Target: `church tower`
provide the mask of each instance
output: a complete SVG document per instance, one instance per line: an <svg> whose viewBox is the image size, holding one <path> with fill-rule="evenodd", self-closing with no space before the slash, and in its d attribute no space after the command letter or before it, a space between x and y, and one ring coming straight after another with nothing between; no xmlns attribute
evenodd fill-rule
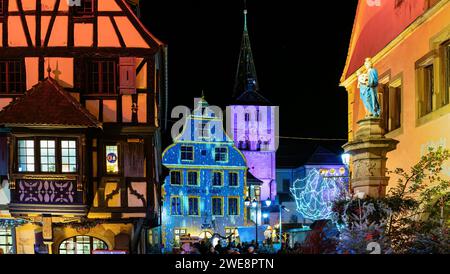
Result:
<svg viewBox="0 0 450 274"><path fill-rule="evenodd" d="M246 157L249 172L256 178L263 182L260 189L259 194L261 201L265 201L268 199L275 202L276 192L276 138L277 126L275 121L277 108L258 92L259 88L254 60L251 47L247 25L247 11L245 8L244 13L244 29L233 95L233 100L229 110L230 117L229 128L230 135L232 135L236 145Z"/></svg>

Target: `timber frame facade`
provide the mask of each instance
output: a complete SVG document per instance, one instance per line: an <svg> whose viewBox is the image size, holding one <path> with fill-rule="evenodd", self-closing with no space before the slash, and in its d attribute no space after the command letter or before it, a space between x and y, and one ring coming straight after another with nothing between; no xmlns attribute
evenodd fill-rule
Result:
<svg viewBox="0 0 450 274"><path fill-rule="evenodd" d="M167 47L146 29L125 0L81 0L81 6L69 6L70 0L0 0L0 191L8 191L9 200L0 202L0 219L19 219L27 221L14 229L14 253L33 253L37 250L50 253L92 253L100 245L92 243L99 241L103 249L122 250L131 253L149 252L147 231L160 225L159 218L161 163L161 126L165 125L167 106ZM91 237L91 246L82 251L68 248L67 243L81 242L80 237Z"/></svg>

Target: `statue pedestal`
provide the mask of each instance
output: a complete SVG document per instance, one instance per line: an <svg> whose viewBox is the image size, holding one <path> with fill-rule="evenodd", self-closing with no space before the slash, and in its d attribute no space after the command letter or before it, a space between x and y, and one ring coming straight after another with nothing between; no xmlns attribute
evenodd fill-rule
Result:
<svg viewBox="0 0 450 274"><path fill-rule="evenodd" d="M388 184L389 177L386 177L386 154L391 151L396 149L398 141L385 138L383 129L380 126L381 119L377 118L367 118L358 122L359 128L355 135L355 140L348 143L343 146L345 153L351 154L351 186L355 193L361 192L368 196L375 198L385 197L386 192L386 187Z"/></svg>

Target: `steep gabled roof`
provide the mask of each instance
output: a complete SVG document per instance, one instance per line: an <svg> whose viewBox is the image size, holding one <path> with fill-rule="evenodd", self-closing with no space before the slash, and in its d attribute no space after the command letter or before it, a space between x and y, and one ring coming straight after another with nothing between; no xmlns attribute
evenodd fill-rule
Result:
<svg viewBox="0 0 450 274"><path fill-rule="evenodd" d="M399 35L419 17L432 7L429 0L385 0L377 1L381 4L378 6L376 1L359 0L358 6L353 27L347 58L341 80L343 82L359 69L363 64L365 58L374 56L384 48Z"/></svg>
<svg viewBox="0 0 450 274"><path fill-rule="evenodd" d="M247 10L244 10L244 28L240 52L234 87L233 96L234 104L243 105L272 105L269 101L256 91L260 90L257 77L256 68L254 61L248 30L247 23Z"/></svg>
<svg viewBox="0 0 450 274"><path fill-rule="evenodd" d="M52 78L47 78L36 85L22 96L5 107L0 113L0 125L8 127L55 127L78 128L101 128L101 123L72 96L65 90Z"/></svg>
<svg viewBox="0 0 450 274"><path fill-rule="evenodd" d="M153 47L157 47L165 45L164 44L164 43L154 36L144 25L139 19L130 6L130 2L129 4L126 0L115 0L120 7L127 13L128 13L128 17L136 28L141 32L145 34L144 38L149 45ZM133 1L136 2L139 4L139 1Z"/></svg>

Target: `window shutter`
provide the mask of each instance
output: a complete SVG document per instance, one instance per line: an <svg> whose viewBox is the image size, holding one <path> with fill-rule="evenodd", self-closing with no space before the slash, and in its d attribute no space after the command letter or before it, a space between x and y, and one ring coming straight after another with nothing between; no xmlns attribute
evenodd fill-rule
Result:
<svg viewBox="0 0 450 274"><path fill-rule="evenodd" d="M135 94L136 92L136 67L135 63L136 61L134 57L121 57L119 61L119 66L120 88L120 93L123 94Z"/></svg>
<svg viewBox="0 0 450 274"><path fill-rule="evenodd" d="M80 92L86 92L87 85L85 84L89 81L86 81L88 76L86 61L85 59L81 58L75 58L74 65L74 85L76 90Z"/></svg>

